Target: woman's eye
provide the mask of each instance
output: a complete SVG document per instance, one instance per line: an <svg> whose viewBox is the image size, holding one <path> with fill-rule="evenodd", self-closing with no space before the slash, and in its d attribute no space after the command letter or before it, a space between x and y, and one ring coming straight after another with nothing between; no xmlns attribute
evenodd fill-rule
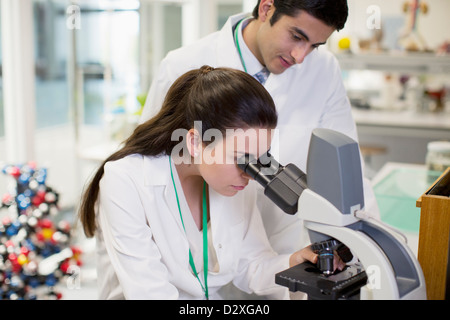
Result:
<svg viewBox="0 0 450 320"><path fill-rule="evenodd" d="M246 162L251 157L253 157L249 154L239 154L234 156L234 160L235 164L242 164Z"/></svg>

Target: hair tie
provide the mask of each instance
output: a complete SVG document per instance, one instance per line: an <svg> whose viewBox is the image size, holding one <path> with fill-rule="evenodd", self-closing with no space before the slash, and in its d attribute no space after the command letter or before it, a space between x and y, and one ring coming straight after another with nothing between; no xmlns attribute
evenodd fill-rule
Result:
<svg viewBox="0 0 450 320"><path fill-rule="evenodd" d="M205 74L209 73L209 72L214 70L214 68L210 66L205 65L201 67L199 71L200 71L201 74Z"/></svg>

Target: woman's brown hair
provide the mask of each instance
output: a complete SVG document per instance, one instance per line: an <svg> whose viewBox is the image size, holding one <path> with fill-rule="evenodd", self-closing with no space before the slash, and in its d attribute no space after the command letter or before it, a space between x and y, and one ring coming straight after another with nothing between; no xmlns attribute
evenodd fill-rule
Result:
<svg viewBox="0 0 450 320"><path fill-rule="evenodd" d="M114 161L132 154L140 154L146 156L170 155L172 150L179 142L172 139L172 133L179 128L189 130L194 127L194 121L202 121L202 134L209 129L217 129L223 133L230 128L275 128L277 121L277 115L274 103L270 95L259 82L249 75L241 71L228 68L214 68L205 65L199 69L189 71L178 78L169 89L161 109L157 115L137 127L128 139L126 139L122 148L110 156L102 163L83 193L79 210L79 217L85 233L89 237L94 236L96 230L95 215L95 206L99 192L99 184L104 172L104 165L109 161Z"/></svg>

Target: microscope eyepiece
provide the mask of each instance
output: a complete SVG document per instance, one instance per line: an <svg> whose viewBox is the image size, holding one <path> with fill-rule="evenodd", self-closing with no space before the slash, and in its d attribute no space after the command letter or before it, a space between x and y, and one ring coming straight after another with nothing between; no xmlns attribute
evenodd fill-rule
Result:
<svg viewBox="0 0 450 320"><path fill-rule="evenodd" d="M238 160L238 167L250 176L264 187L266 187L279 171L281 166L271 155L267 152L258 159L251 155L247 154Z"/></svg>
<svg viewBox="0 0 450 320"><path fill-rule="evenodd" d="M238 167L264 187L264 194L270 198L273 202L285 212L289 214L295 214L297 210L298 199L303 190L307 188L306 181L306 174L293 164L288 164L286 167L279 164L268 151L258 159L251 155L246 154L238 160Z"/></svg>

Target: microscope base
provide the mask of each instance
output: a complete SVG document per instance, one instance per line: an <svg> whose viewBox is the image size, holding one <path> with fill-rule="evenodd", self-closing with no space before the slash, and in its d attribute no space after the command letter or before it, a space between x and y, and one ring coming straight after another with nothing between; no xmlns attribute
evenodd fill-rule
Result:
<svg viewBox="0 0 450 320"><path fill-rule="evenodd" d="M280 285L287 287L293 292L300 291L308 294L308 299L313 300L327 300L350 299L359 299L360 288L367 284L367 276L360 266L348 266L341 272L328 276L323 275L315 265L309 262L305 262L288 269L275 275L275 282Z"/></svg>

